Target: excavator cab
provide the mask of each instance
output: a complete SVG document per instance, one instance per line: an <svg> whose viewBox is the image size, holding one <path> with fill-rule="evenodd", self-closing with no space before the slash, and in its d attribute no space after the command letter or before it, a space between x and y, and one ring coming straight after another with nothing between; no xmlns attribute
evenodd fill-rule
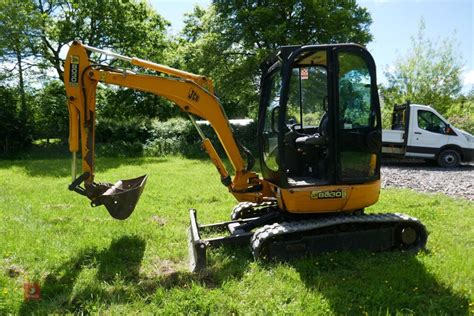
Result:
<svg viewBox="0 0 474 316"><path fill-rule="evenodd" d="M264 179L281 188L288 188L324 186L342 184L360 184L372 182L379 179L381 131L380 121L380 111L376 81L375 65L371 56L363 47L353 44L333 45L289 46L282 47L276 55L264 63L263 70L258 132L261 168Z"/></svg>

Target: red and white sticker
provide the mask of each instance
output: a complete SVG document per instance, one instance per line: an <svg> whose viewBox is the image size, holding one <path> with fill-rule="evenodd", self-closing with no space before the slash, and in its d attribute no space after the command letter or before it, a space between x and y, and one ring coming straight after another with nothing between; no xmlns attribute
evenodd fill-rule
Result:
<svg viewBox="0 0 474 316"><path fill-rule="evenodd" d="M300 76L302 80L310 79L309 78L309 73L308 68L300 68Z"/></svg>

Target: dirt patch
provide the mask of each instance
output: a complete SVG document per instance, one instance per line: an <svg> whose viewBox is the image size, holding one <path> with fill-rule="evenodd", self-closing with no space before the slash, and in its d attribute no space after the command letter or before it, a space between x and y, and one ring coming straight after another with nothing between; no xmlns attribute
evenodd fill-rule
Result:
<svg viewBox="0 0 474 316"><path fill-rule="evenodd" d="M164 259L159 258L155 258L152 262L152 267L151 276L168 276L176 273L178 269L178 265L172 261Z"/></svg>
<svg viewBox="0 0 474 316"><path fill-rule="evenodd" d="M151 218L151 221L159 225L159 226L163 226L167 223L166 219L162 218L157 215L153 215Z"/></svg>
<svg viewBox="0 0 474 316"><path fill-rule="evenodd" d="M10 265L12 266L7 267L5 271L6 275L11 278L17 278L22 274L25 272L22 268L15 265Z"/></svg>

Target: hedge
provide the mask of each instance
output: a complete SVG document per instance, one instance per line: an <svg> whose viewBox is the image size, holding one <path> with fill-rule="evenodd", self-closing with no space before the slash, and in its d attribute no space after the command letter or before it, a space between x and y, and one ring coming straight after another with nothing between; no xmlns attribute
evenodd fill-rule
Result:
<svg viewBox="0 0 474 316"><path fill-rule="evenodd" d="M156 120L134 119L126 121L122 121L103 119L97 122L96 134L97 150L99 155L108 156L160 156L174 154L182 154L186 156L197 156L202 154L200 138L196 130L190 121L180 118L175 118L164 122ZM255 153L257 148L256 137L257 124L253 122L244 126L231 124L232 129L237 140L245 146ZM224 151L220 145L217 136L211 126L203 124L199 124L204 133L212 142L220 155L224 155Z"/></svg>

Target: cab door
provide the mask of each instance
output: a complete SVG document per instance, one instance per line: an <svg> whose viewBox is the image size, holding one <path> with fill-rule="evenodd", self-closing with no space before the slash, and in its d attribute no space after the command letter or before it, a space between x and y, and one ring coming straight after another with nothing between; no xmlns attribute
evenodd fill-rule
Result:
<svg viewBox="0 0 474 316"><path fill-rule="evenodd" d="M361 47L341 47L336 50L336 98L337 102L336 113L336 134L338 183L366 183L379 178L381 142L380 109L376 81L375 64L369 53Z"/></svg>
<svg viewBox="0 0 474 316"><path fill-rule="evenodd" d="M260 103L258 130L257 132L259 145L260 163L262 174L265 179L280 186L281 177L279 160L280 148L279 133L280 97L282 80L279 66L269 70L262 78L262 93Z"/></svg>

